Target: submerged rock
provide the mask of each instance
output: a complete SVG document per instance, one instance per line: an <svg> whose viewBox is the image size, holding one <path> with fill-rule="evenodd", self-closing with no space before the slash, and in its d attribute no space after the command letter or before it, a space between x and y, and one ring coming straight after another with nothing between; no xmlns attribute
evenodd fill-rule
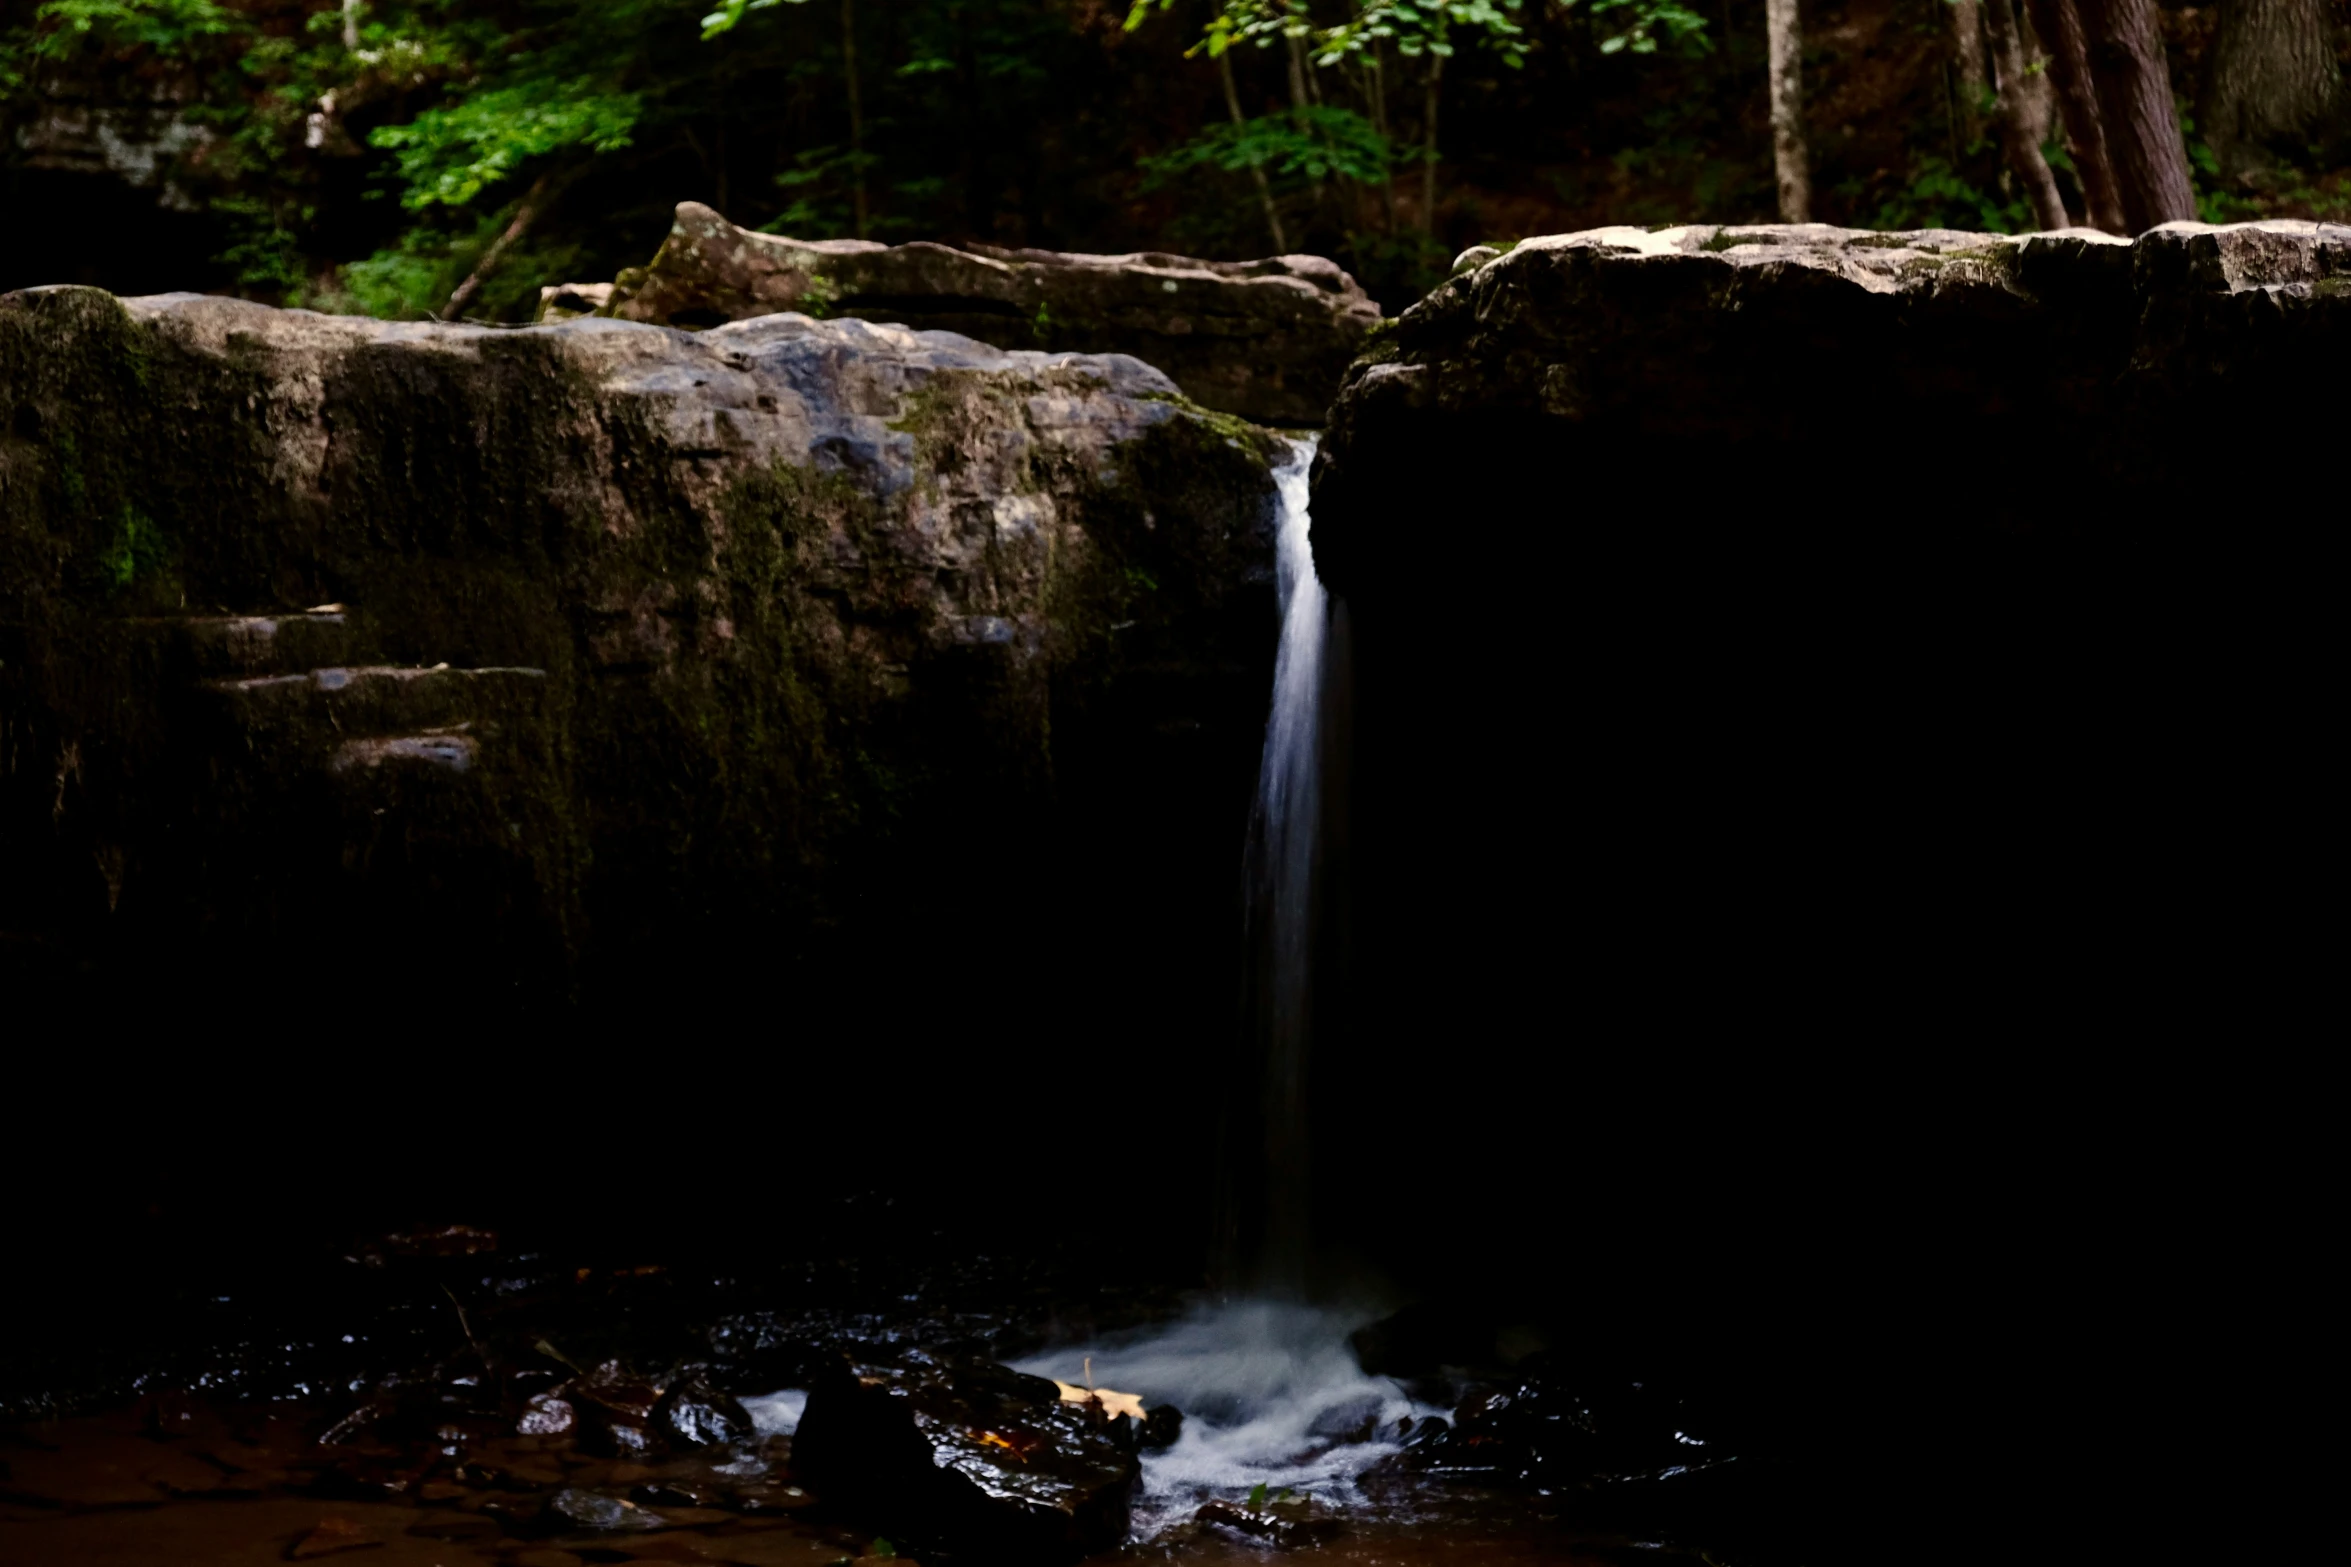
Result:
<svg viewBox="0 0 2351 1567"><path fill-rule="evenodd" d="M1072 1561L1122 1543L1140 1470L1132 1421L1062 1398L1054 1382L979 1360L946 1360L915 1352L897 1364L843 1362L815 1383L794 1441L794 1463L827 1497L894 1539L987 1559Z"/></svg>
<svg viewBox="0 0 2351 1567"><path fill-rule="evenodd" d="M856 240L797 241L738 228L704 205L687 201L653 263L611 285L568 285L543 290L542 319L561 319L589 310L623 319L700 328L788 309L950 330L1005 348L1131 354L1160 369L1203 406L1282 425L1318 426L1344 371L1380 310L1346 272L1322 256L1290 255L1249 262L1217 262L1156 252L1109 256L917 242L895 246Z"/></svg>
<svg viewBox="0 0 2351 1567"><path fill-rule="evenodd" d="M1223 1530L1282 1552L1327 1544L1345 1531L1337 1518L1313 1513L1311 1501L1300 1498L1249 1505L1215 1501L1204 1504L1193 1514L1194 1525Z"/></svg>
<svg viewBox="0 0 2351 1567"><path fill-rule="evenodd" d="M689 1371L668 1389L652 1413L652 1424L669 1443L686 1448L720 1446L751 1441L757 1435L751 1417L734 1398L712 1387L699 1371Z"/></svg>

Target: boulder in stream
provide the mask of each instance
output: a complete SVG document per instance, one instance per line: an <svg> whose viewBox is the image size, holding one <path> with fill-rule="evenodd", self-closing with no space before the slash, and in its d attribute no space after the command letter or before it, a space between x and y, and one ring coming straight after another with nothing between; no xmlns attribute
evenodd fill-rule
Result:
<svg viewBox="0 0 2351 1567"><path fill-rule="evenodd" d="M1064 1400L1054 1382L985 1361L934 1357L918 1350L893 1363L843 1361L816 1380L793 1443L794 1468L850 1514L894 1539L979 1560L1067 1561L1116 1547L1124 1540L1140 1471L1132 1420L1105 1417L1098 1407Z"/></svg>

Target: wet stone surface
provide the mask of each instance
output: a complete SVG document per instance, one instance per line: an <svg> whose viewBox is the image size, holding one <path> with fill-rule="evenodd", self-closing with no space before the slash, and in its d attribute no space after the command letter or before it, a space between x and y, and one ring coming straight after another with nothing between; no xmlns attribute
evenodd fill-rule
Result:
<svg viewBox="0 0 2351 1567"><path fill-rule="evenodd" d="M1669 1403L1581 1390L1541 1355L1469 1390L1453 1414L1392 1430L1376 1400L1336 1400L1300 1428L1299 1463L1339 1450L1395 1450L1355 1488L1164 1496L1137 1510L1145 1469L1215 1436L1216 1408L1081 1394L1002 1363L1047 1347L1163 1331L1182 1301L1156 1286L1105 1284L1094 1261L791 1265L764 1279L701 1278L652 1264L611 1267L501 1250L498 1236L457 1226L354 1245L327 1273L237 1302L212 1341L158 1339L120 1363L124 1380L9 1387L0 1414L0 1562L231 1564L339 1559L438 1567L473 1561L536 1567L639 1561L736 1563L738 1567L1045 1562L1142 1555L1207 1562L1300 1552L1335 1561L1602 1561L1637 1532L1658 1562L1655 1506L1602 1530L1572 1506L1599 1478L1614 1496L1661 1483L1680 1413Z"/></svg>

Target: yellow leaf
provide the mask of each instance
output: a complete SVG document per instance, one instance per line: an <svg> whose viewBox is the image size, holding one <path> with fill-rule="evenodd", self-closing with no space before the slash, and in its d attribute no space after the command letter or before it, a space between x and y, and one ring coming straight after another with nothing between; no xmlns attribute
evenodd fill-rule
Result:
<svg viewBox="0 0 2351 1567"><path fill-rule="evenodd" d="M1139 1423L1146 1418L1140 1395L1100 1388L1088 1389L1054 1379L1062 1401L1081 1403L1098 1402L1108 1416L1126 1415Z"/></svg>

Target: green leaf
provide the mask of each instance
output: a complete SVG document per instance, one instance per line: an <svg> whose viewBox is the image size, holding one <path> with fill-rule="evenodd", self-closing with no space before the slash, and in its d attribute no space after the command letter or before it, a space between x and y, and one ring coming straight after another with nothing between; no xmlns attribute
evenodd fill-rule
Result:
<svg viewBox="0 0 2351 1567"><path fill-rule="evenodd" d="M1252 1488L1248 1496L1248 1506L1253 1509L1260 1508L1265 1504L1267 1493L1267 1486L1263 1481Z"/></svg>
<svg viewBox="0 0 2351 1567"><path fill-rule="evenodd" d="M894 1558L899 1554L891 1541L885 1538L877 1538L872 1541L867 1554L881 1558Z"/></svg>

